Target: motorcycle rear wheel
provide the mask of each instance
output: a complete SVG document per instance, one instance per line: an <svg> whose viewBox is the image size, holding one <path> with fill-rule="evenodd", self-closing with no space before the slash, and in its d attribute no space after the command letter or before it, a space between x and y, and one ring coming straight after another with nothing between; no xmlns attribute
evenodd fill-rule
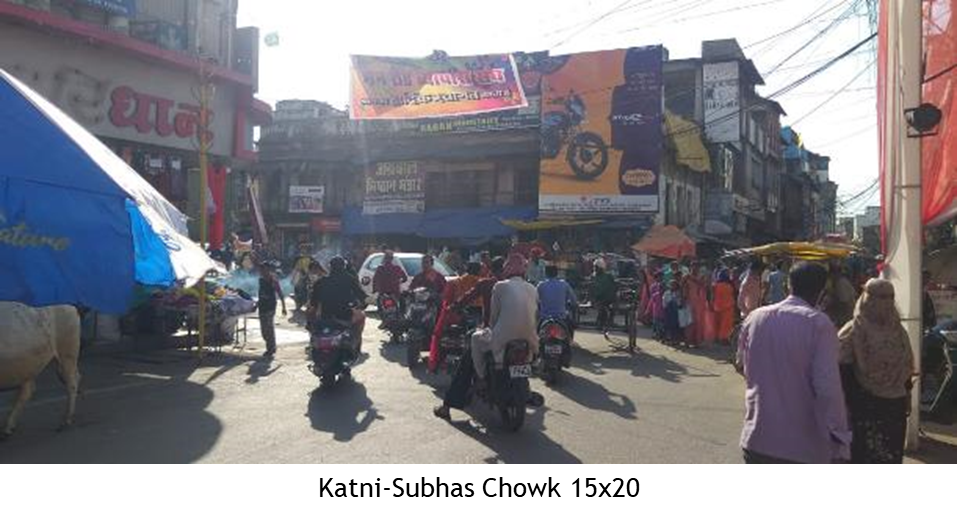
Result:
<svg viewBox="0 0 957 520"><path fill-rule="evenodd" d="M525 403L517 404L500 405L500 413L505 429L510 432L516 432L521 428L524 422L526 413L526 408Z"/></svg>

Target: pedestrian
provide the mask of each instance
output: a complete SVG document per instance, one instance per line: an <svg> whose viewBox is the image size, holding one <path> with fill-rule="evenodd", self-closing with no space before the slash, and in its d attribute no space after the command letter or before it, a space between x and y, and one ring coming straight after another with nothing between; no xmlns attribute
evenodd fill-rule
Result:
<svg viewBox="0 0 957 520"><path fill-rule="evenodd" d="M597 320L599 329L605 332L614 322L614 307L617 297L617 283L612 275L605 270L605 262L595 262L591 290L591 300L597 310L598 314Z"/></svg>
<svg viewBox="0 0 957 520"><path fill-rule="evenodd" d="M751 313L742 326L738 343L736 365L746 379L745 416L740 443L746 463L826 463L849 459L851 438L838 364L840 346L836 330L825 314L813 307L827 284L827 273L824 266L800 261L790 272L791 296L777 304L760 308Z"/></svg>
<svg viewBox="0 0 957 520"><path fill-rule="evenodd" d="M746 318L749 314L762 305L764 290L762 280L762 276L764 268L763 263L758 259L753 259L743 279L738 296L738 308L742 318Z"/></svg>
<svg viewBox="0 0 957 520"><path fill-rule="evenodd" d="M914 358L908 338L895 305L893 284L885 280L871 279L866 283L864 292L857 303L853 319L842 328L839 334L841 345L840 360L853 435L850 460L854 463L902 463L910 401L909 397L914 375Z"/></svg>
<svg viewBox="0 0 957 520"><path fill-rule="evenodd" d="M781 268L782 262L774 262L766 276L765 304L772 305L784 300L787 294L786 283L786 277Z"/></svg>
<svg viewBox="0 0 957 520"><path fill-rule="evenodd" d="M282 290L273 268L268 263L264 262L259 265L260 276L257 306L260 322L260 329L266 348L265 357L272 357L276 351L275 326L274 322L278 299L282 306L282 316L286 317L287 311Z"/></svg>
<svg viewBox="0 0 957 520"><path fill-rule="evenodd" d="M672 278L670 284L665 290L662 297L662 301L664 308L664 335L665 343L672 345L678 342L680 338L679 325L679 310L681 306L681 297L679 287L680 281L676 278Z"/></svg>
<svg viewBox="0 0 957 520"><path fill-rule="evenodd" d="M651 312L653 323L653 333L656 340L664 340L665 336L665 329L664 325L665 317L664 296L665 290L663 282L663 274L659 271L655 276L651 291Z"/></svg>
<svg viewBox="0 0 957 520"><path fill-rule="evenodd" d="M536 285L545 280L545 271L546 267L540 251L534 248L531 253L531 257L526 272L526 279L531 285Z"/></svg>
<svg viewBox="0 0 957 520"><path fill-rule="evenodd" d="M854 310L857 299L857 292L845 273L841 265L837 262L833 262L830 267L830 275L828 288L821 303L825 313L831 318L833 324L839 329L853 318Z"/></svg>
<svg viewBox="0 0 957 520"><path fill-rule="evenodd" d="M718 275L718 277L712 288L713 297L711 306L715 316L716 340L721 343L725 344L729 344L734 329L736 313L735 306L734 287L731 280L730 272L726 269L722 269Z"/></svg>
<svg viewBox="0 0 957 520"><path fill-rule="evenodd" d="M708 301L708 286L710 278L707 268L700 264L695 264L689 276L684 277L684 298L691 317L691 324L685 329L685 337L688 344L692 346L698 346L706 344L714 340L714 329L713 318Z"/></svg>
<svg viewBox="0 0 957 520"><path fill-rule="evenodd" d="M923 300L922 309L922 330L927 330L936 327L937 323L937 313L933 298L930 295L929 291L934 285L931 278L931 273L925 269L922 273Z"/></svg>

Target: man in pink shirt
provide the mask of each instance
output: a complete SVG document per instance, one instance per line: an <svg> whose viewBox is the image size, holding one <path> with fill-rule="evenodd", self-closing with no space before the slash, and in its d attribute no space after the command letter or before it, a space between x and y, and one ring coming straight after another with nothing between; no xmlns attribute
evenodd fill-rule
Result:
<svg viewBox="0 0 957 520"><path fill-rule="evenodd" d="M751 313L742 326L737 350L737 366L746 379L746 411L740 444L747 463L824 463L849 459L851 437L838 365L839 345L836 329L827 316L814 307L827 283L827 272L821 265L802 262L793 267L790 273L791 296L779 303L759 308Z"/></svg>

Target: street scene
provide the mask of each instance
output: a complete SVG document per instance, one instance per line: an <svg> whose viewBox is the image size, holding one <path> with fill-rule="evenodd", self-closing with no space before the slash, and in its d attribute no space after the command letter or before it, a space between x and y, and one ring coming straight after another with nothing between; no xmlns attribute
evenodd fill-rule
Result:
<svg viewBox="0 0 957 520"><path fill-rule="evenodd" d="M953 89L957 87L957 0L792 0L554 1L547 13L524 3L493 0L470 13L468 28L452 14L417 14L385 0L353 5L245 0L0 0L0 463L944 463L957 461L957 143Z"/></svg>

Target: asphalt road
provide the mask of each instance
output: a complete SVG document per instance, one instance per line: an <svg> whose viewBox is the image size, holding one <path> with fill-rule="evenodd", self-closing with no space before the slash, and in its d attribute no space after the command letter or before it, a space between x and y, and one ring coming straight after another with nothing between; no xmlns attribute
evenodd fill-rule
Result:
<svg viewBox="0 0 957 520"><path fill-rule="evenodd" d="M260 463L729 463L741 461L737 442L742 416L742 383L726 360L727 350L677 350L643 339L635 356L615 349L597 333L580 331L572 368L555 389L535 379L532 386L546 397L545 407L530 411L524 428L516 434L501 430L497 415L481 404L465 413L453 411L453 423L442 422L431 414L450 377L426 375L421 367L411 373L404 365L404 348L387 344L371 319L365 337L366 359L353 370L354 380L317 393L318 380L306 369L306 333L291 323L280 324L278 356L271 362L261 359L262 346L254 332L246 348L208 356L199 364L194 354L178 351L100 355L89 351L82 361L84 394L80 397L76 426L62 434L55 431L64 403L57 379L46 374L14 437L0 444L0 463L69 462ZM0 393L0 415L6 415L13 394Z"/></svg>

